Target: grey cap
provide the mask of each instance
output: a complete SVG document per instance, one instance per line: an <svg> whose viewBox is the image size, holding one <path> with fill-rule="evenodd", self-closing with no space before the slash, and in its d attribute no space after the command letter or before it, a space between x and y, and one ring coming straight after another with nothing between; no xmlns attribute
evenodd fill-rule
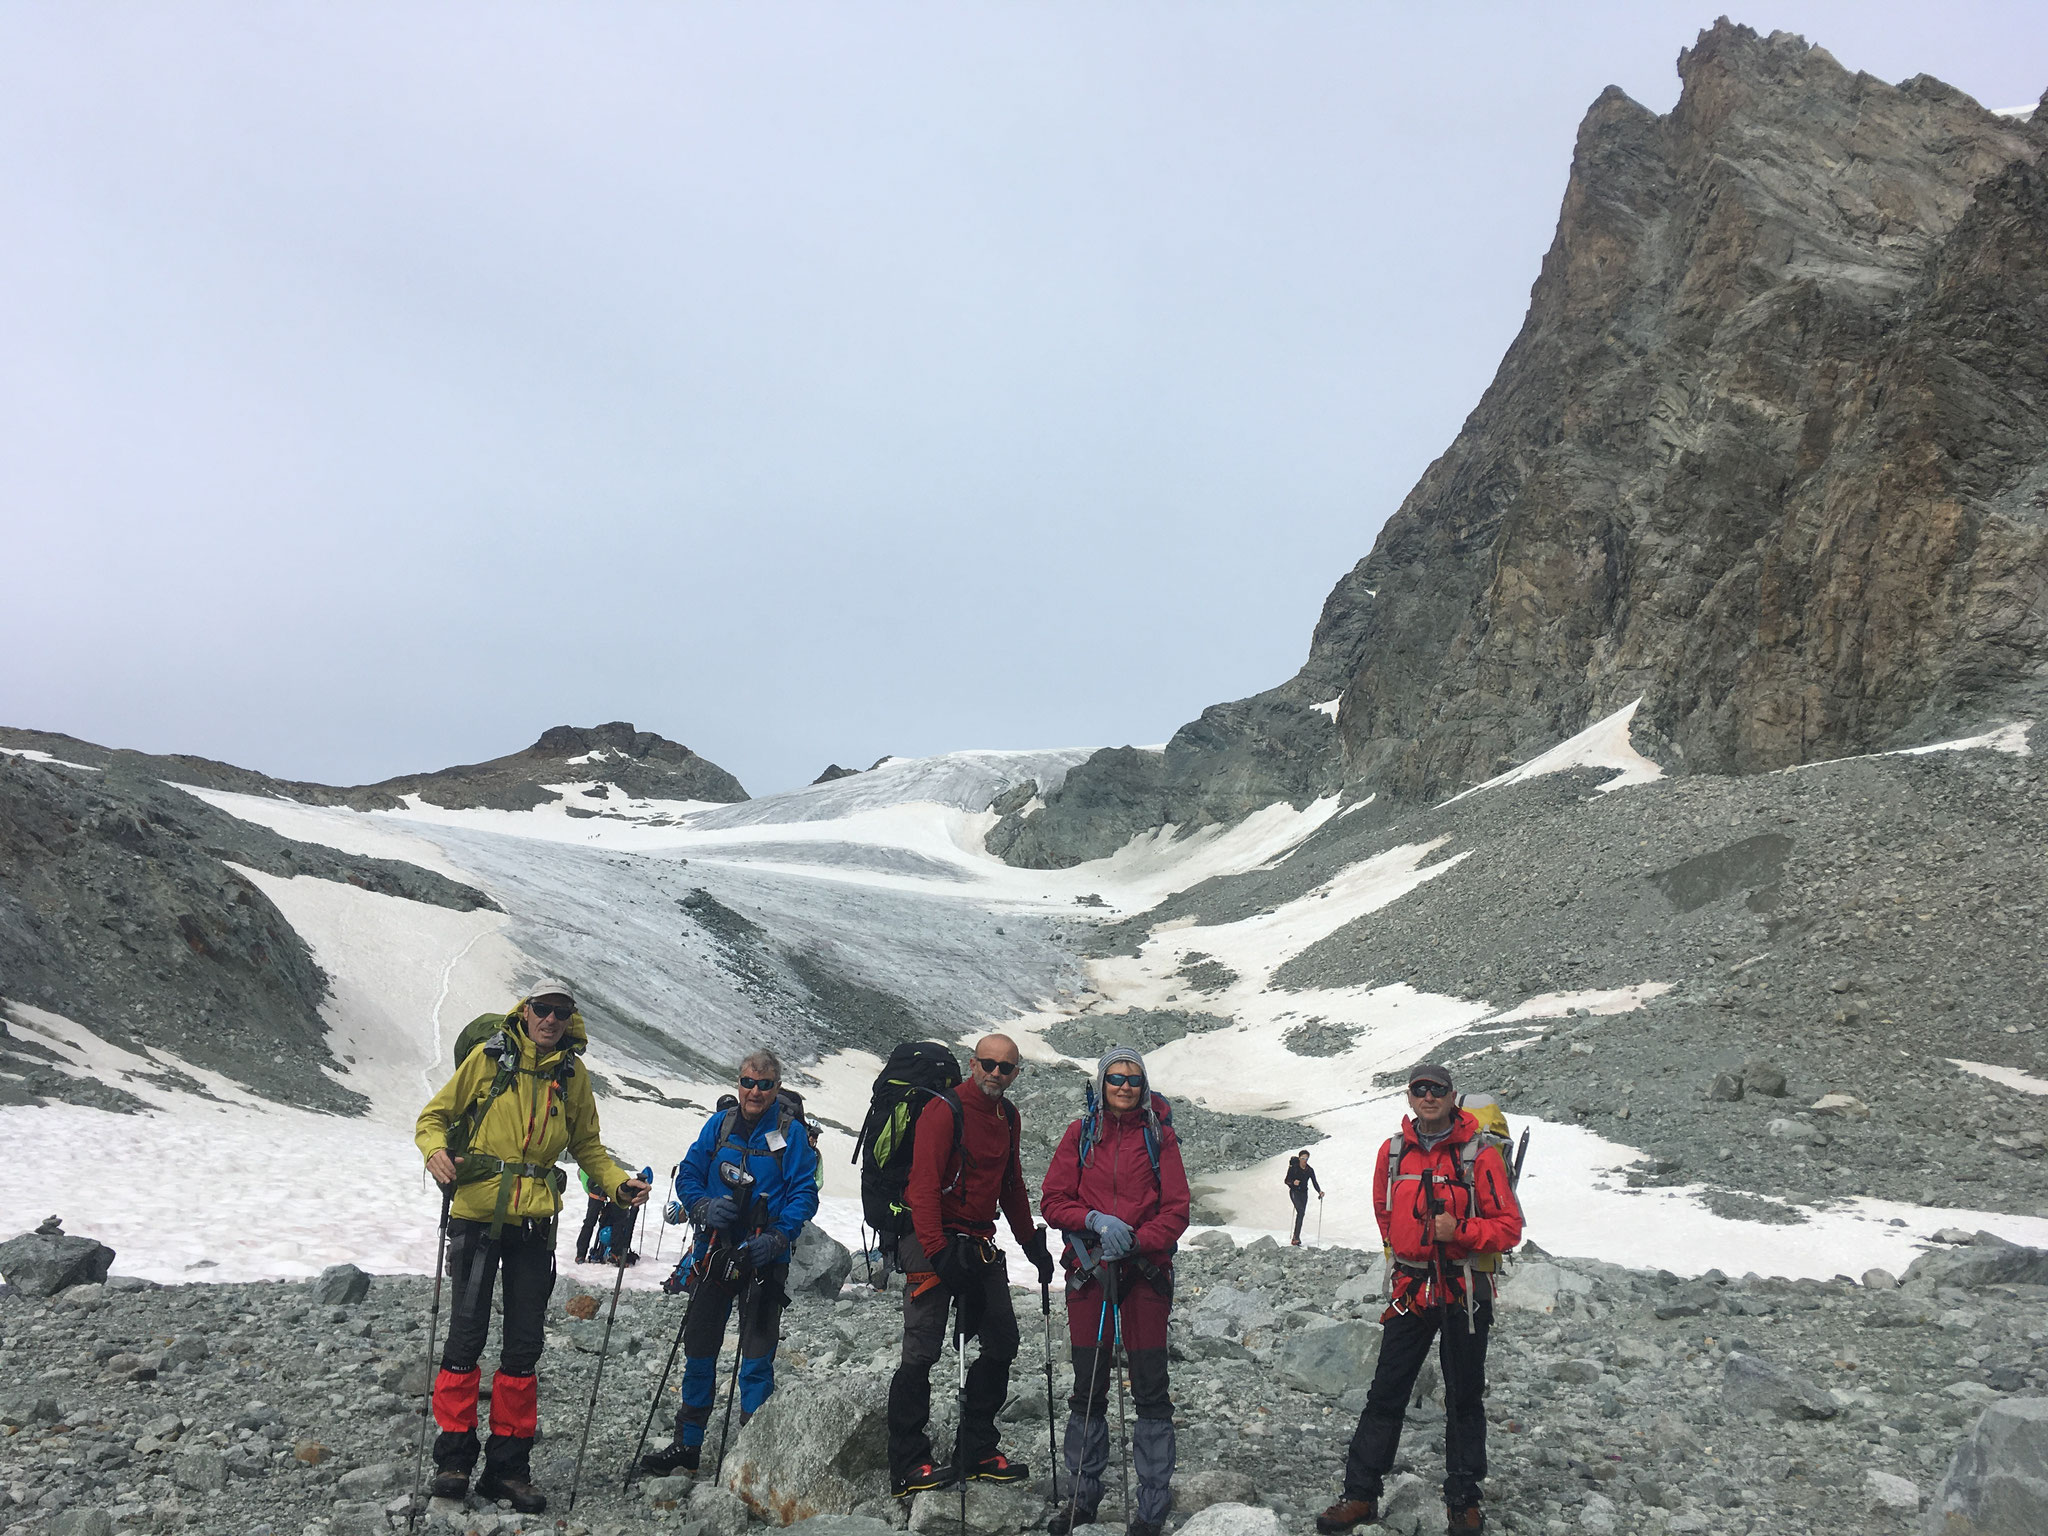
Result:
<svg viewBox="0 0 2048 1536"><path fill-rule="evenodd" d="M1438 1083L1447 1089L1454 1089L1454 1083L1451 1073L1446 1066L1436 1063L1423 1063L1411 1069L1406 1080L1410 1084L1421 1081Z"/></svg>
<svg viewBox="0 0 2048 1536"><path fill-rule="evenodd" d="M559 996L568 999L574 1007L576 999L568 983L556 978L543 978L531 984L526 993L526 1000L543 997Z"/></svg>

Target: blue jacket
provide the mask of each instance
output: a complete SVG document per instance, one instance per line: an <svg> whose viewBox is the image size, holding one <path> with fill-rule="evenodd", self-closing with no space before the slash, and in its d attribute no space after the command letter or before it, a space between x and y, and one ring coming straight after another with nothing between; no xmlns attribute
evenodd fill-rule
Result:
<svg viewBox="0 0 2048 1536"><path fill-rule="evenodd" d="M679 1165L674 1183L676 1197L687 1213L701 1200L732 1193L716 1175L715 1163L743 1163L757 1180L752 1198L756 1202L755 1219L746 1226L749 1233L758 1228L779 1230L792 1248L804 1224L815 1214L818 1206L818 1156L800 1119L792 1119L786 1134L786 1143L779 1156L768 1144L780 1118L773 1105L748 1132L736 1111L717 1111L710 1117ZM719 1146L720 1131L730 1113L735 1121L733 1139L745 1145ZM715 1234L699 1230L692 1257L700 1256Z"/></svg>

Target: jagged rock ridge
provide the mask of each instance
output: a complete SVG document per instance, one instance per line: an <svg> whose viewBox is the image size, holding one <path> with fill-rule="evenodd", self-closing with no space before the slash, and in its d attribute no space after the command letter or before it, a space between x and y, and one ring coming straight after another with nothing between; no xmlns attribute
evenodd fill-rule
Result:
<svg viewBox="0 0 2048 1536"><path fill-rule="evenodd" d="M1680 56L1681 100L1661 118L1610 87L1582 123L1563 209L1522 330L1466 424L1325 603L1304 668L1270 694L1209 710L1150 762L1105 754L1074 772L1036 820L999 827L989 844L1022 865L1097 857L1143 826L1228 819L1273 798L1301 799L1346 783L1429 797L1482 779L1641 696L1636 744L1677 769L1742 773L1926 739L1962 724L2036 709L2048 694L2048 333L2048 123L2001 117L1924 74L1895 86L1843 68L1823 49L1720 21ZM1311 708L1341 696L1334 733Z"/></svg>

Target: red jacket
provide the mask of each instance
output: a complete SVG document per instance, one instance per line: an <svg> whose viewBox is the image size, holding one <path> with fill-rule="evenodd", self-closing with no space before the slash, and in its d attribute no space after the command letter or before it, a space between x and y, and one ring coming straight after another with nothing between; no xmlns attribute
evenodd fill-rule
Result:
<svg viewBox="0 0 2048 1536"><path fill-rule="evenodd" d="M1403 1119L1400 1137L1404 1144L1392 1200L1388 1198L1387 1158L1384 1147L1374 1160L1373 1209L1384 1240L1398 1263L1427 1267L1438 1254L1430 1236L1431 1221L1423 1203L1422 1173L1431 1172L1433 1195L1446 1212L1459 1219L1456 1239L1442 1244L1440 1255L1447 1269L1475 1255L1508 1252L1520 1243L1524 1224L1502 1157L1494 1146L1481 1147L1473 1167L1476 1201L1467 1193L1461 1178L1459 1148L1479 1134L1478 1123L1468 1111L1459 1110L1447 1136L1430 1151L1424 1151L1410 1116ZM1393 1294L1399 1301L1421 1286L1421 1277L1395 1272Z"/></svg>
<svg viewBox="0 0 2048 1536"><path fill-rule="evenodd" d="M1145 1144L1143 1113L1135 1109L1123 1117L1105 1109L1101 1119L1101 1140L1092 1148L1086 1168L1079 1165L1079 1145L1083 1120L1070 1124L1050 1163L1041 1189L1041 1212L1049 1225L1067 1232L1083 1232L1089 1211L1102 1211L1127 1223L1134 1231L1134 1254L1155 1264L1165 1265L1189 1223L1190 1193L1176 1134L1170 1125L1162 1125L1159 1140L1159 1166L1156 1180Z"/></svg>
<svg viewBox="0 0 2048 1536"><path fill-rule="evenodd" d="M953 1153L954 1120L951 1108L940 1098L933 1098L919 1115L906 1197L918 1241L928 1257L939 1254L949 1232L992 1237L999 1203L1020 1243L1028 1241L1036 1233L1014 1134L1002 1104L966 1082L955 1091L962 1108L962 1158L956 1162ZM958 1188L952 1187L958 1170Z"/></svg>

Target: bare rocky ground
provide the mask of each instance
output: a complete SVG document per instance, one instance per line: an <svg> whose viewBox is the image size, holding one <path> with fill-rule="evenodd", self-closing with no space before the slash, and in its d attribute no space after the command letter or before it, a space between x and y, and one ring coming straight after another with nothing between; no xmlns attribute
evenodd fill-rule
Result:
<svg viewBox="0 0 2048 1536"><path fill-rule="evenodd" d="M2048 1485L1999 1478L2001 1466L2048 1451L2048 1254L1958 1233L1905 1275L1794 1282L1713 1274L1692 1281L1526 1252L1506 1282L1492 1347L1489 1395L1492 1527L1510 1532L1869 1533L1931 1529L1952 1509L1982 1516L1944 1531L2037 1532L2048 1517ZM116 1280L39 1297L0 1293L0 1530L11 1536L167 1531L348 1536L402 1527L420 1426L430 1282L336 1274L315 1282L157 1288ZM884 1496L880 1412L898 1341L897 1295L867 1288L857 1261L849 1285L832 1297L801 1291L786 1315L776 1398L733 1443L722 1486L672 1478L621 1492L621 1474L681 1313L681 1300L629 1292L619 1306L576 1511L562 1513L604 1320L570 1315L601 1269L564 1275L552 1302L535 1473L555 1502L545 1517L443 1501L424 1513L421 1529L448 1532L567 1530L573 1536L741 1536L747 1527L825 1515L813 1536L881 1536L890 1527L958 1531L958 1494L928 1495L906 1510ZM1208 1234L1181 1255L1172 1348L1180 1459L1174 1525L1214 1506L1201 1531L1252 1529L1302 1536L1330 1498L1378 1343L1378 1256L1342 1249L1235 1248ZM1026 1337L1005 1415L1005 1447L1040 1470L1034 1489L972 1490L968 1529L1003 1536L1039 1528L1048 1507L1043 1347L1034 1295L1016 1292ZM1388 1530L1440 1529L1442 1389L1426 1371L1388 1499ZM934 1372L940 1420L949 1419L950 1359ZM1102 1520L1121 1524L1115 1456ZM1058 1344L1057 1393L1069 1377Z"/></svg>

